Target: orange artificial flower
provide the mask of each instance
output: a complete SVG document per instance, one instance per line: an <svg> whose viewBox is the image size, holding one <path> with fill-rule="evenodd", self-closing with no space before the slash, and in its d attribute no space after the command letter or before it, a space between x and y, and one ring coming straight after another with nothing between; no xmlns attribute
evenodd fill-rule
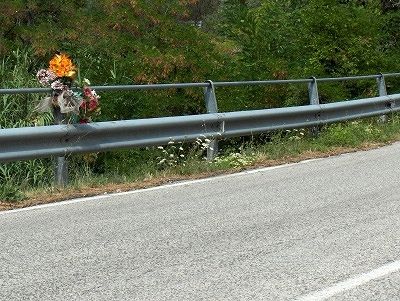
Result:
<svg viewBox="0 0 400 301"><path fill-rule="evenodd" d="M73 63L69 56L63 53L54 56L50 61L50 65L49 69L57 75L57 77L66 77L75 78L76 74L76 67Z"/></svg>

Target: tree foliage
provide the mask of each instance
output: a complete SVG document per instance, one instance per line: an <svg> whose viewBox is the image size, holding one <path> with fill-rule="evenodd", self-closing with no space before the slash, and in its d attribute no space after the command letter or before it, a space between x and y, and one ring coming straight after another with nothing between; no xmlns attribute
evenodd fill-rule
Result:
<svg viewBox="0 0 400 301"><path fill-rule="evenodd" d="M272 0L256 1L224 0L219 10L219 17L223 25L213 27L215 32L233 40L242 51L238 52L240 72L245 73L247 78L256 79L265 79L272 78L279 79L318 76L335 76L369 74L381 72L396 71L400 66L397 62L399 37L397 32L398 12L388 12L384 8L383 1L373 0ZM372 95L373 91L365 86L357 87L353 86L337 87L328 93L327 99L354 97L363 93ZM301 98L297 89L286 91L279 90L275 92L282 93L283 98ZM270 95L268 101L272 102L274 97Z"/></svg>
<svg viewBox="0 0 400 301"><path fill-rule="evenodd" d="M399 68L399 38L398 28L400 17L398 2L389 0L159 0L61 0L56 2L49 0L6 0L1 2L0 55L4 55L17 48L30 47L43 65L55 51L67 51L78 61L84 76L89 77L95 84L131 83L184 82L225 79L280 79L300 77L351 75L395 71ZM111 119L189 114L205 111L200 91L186 90L172 90L165 92L121 94L106 95L103 99L105 118ZM241 102L245 108L258 108L285 104L280 99L289 99L288 103L299 103L299 99L304 99L304 92L290 88L265 88L249 95L245 88L240 93L219 92L220 107L231 111ZM360 92L371 93L365 87L350 87L332 90L327 97L352 97ZM189 21L206 20L205 31L191 25ZM38 66L31 66L32 72Z"/></svg>
<svg viewBox="0 0 400 301"><path fill-rule="evenodd" d="M230 28L236 28L233 32L233 37L242 48L241 59L247 65L249 74L267 77L280 77L284 74L296 76L355 74L374 72L382 66L382 14L373 0L369 2L354 0L343 1L321 0L297 1L288 0L278 1L263 1L259 6L252 8L238 0L227 1L224 13L231 12L230 7L241 8L241 14L234 14L224 18ZM240 15L240 20L234 18Z"/></svg>
<svg viewBox="0 0 400 301"><path fill-rule="evenodd" d="M2 27L0 29L0 51L3 56L15 48L31 47L36 55L44 65L56 51L67 51L79 64L82 75L91 79L95 84L128 83L184 82L201 81L219 76L217 70L225 58L216 52L212 43L205 33L183 22L189 13L187 6L190 0L100 0L96 1L88 0L61 1L43 0L4 0L0 5ZM196 113L203 110L201 94L196 94L185 90L154 94L151 102L142 100L145 96L132 94L119 99L120 94L105 96L108 102L103 101L104 113L109 118L130 118L142 116L151 116ZM38 66L32 66L32 71Z"/></svg>

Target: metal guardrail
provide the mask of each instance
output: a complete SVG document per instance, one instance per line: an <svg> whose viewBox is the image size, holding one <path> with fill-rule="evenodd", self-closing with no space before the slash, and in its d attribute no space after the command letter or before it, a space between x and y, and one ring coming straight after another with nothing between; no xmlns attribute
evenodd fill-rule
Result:
<svg viewBox="0 0 400 301"><path fill-rule="evenodd" d="M259 110L171 117L93 123L89 124L63 125L5 129L0 137L1 150L0 155L0 161L10 161L52 156L63 156L73 153L95 152L130 147L161 145L166 144L170 141L193 141L200 137L215 138L221 138L251 135L276 130L308 127L364 117L386 114L400 110L400 94L395 95L326 104Z"/></svg>
<svg viewBox="0 0 400 301"><path fill-rule="evenodd" d="M101 86L92 86L91 88L99 92L127 91L140 90L157 90L179 88L206 88L210 85L209 82L195 83L182 83L160 84L134 85ZM247 81L225 82L213 82L214 87L248 86L249 85L265 85L288 84L307 84L313 82L314 77L306 79L273 80L255 81ZM316 82L323 82L346 81L351 80L374 79L393 77L400 77L400 73L387 73L385 74L381 74L361 76L326 78L316 78ZM11 89L0 89L0 95L13 94L28 94L47 93L51 93L53 89L47 88L13 88Z"/></svg>
<svg viewBox="0 0 400 301"><path fill-rule="evenodd" d="M400 76L400 72L365 76L333 78L256 81L228 82L216 82L142 85L108 86L97 86L91 87L99 92L114 91L149 90L179 88L203 88L207 114L121 121L101 122L82 125L60 125L7 129L0 129L0 162L5 162L53 156L65 156L73 153L96 152L129 147L161 145L173 141L192 141L204 136L213 140L208 150L208 159L213 159L218 150L218 139L223 138L251 135L276 130L309 127L314 127L319 125L365 117L383 115L400 110L400 94L391 95L387 96L385 77ZM251 85L293 84L308 84L310 106L304 106L259 110L219 113L215 91L216 87L225 87ZM358 79L376 79L379 97L325 104L320 104L318 92L318 82L346 81ZM10 94L50 93L52 89L42 88L25 88L23 89L0 89L0 95ZM66 185L65 164L64 160L59 160L63 166L58 166L56 174L56 180L58 184Z"/></svg>

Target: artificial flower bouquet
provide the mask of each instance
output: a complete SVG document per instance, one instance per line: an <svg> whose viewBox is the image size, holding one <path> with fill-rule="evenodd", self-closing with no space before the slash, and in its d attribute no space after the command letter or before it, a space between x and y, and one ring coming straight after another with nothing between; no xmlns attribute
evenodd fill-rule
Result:
<svg viewBox="0 0 400 301"><path fill-rule="evenodd" d="M56 54L50 61L48 69L42 69L37 72L37 78L40 84L45 87L50 87L53 91L51 96L46 98L41 101L37 108L38 111L42 112L51 111L57 109L63 114L77 116L79 123L86 123L91 122L93 117L100 114L99 97L94 90L91 89L89 80L85 79L81 82L76 80L77 69L68 55L62 53L60 54Z"/></svg>

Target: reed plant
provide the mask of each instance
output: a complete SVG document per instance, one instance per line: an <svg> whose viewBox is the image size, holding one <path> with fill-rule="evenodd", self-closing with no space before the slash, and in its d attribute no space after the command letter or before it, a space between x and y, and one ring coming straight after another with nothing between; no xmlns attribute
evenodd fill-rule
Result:
<svg viewBox="0 0 400 301"><path fill-rule="evenodd" d="M22 161L10 163L0 163L0 199L15 200L19 200L24 197L23 192L28 187L47 185L51 181L53 176L51 159L39 159L37 160ZM52 118L52 114L39 114L35 111L35 107L43 95L33 94L18 94L14 95L0 95L0 128L11 128L35 126L41 126L51 124ZM35 76L34 70L37 69L38 62L34 60L32 55L29 50L21 50L17 49L7 56L2 59L0 63L0 88L12 88L33 87L38 86Z"/></svg>

